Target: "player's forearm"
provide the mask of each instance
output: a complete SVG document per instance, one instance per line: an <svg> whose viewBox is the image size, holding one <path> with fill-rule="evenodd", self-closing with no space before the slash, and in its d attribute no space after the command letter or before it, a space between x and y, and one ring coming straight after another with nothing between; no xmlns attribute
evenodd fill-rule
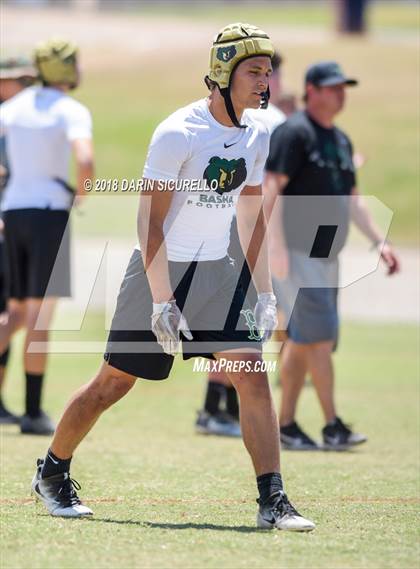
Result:
<svg viewBox="0 0 420 569"><path fill-rule="evenodd" d="M268 226L268 243L269 257L276 254L279 250L285 248L285 240L283 228L283 191L288 182L289 178L284 175L280 175L267 172L265 178L263 186L264 204L264 211Z"/></svg>
<svg viewBox="0 0 420 569"><path fill-rule="evenodd" d="M270 258L286 247L285 238L283 228L283 199L282 195L277 195L271 208L269 215L267 211L265 210L266 219L268 220L268 246L269 258Z"/></svg>
<svg viewBox="0 0 420 569"><path fill-rule="evenodd" d="M87 161L77 163L77 182L76 195L80 197L80 196L84 196L87 194L86 189L88 187L92 187L94 178L94 164L93 160L85 160Z"/></svg>
<svg viewBox="0 0 420 569"><path fill-rule="evenodd" d="M248 266L252 275L253 280L257 293L272 292L272 284L268 258L267 231L267 227L263 210L261 209L255 224L245 220L238 220L238 230L241 246L244 252Z"/></svg>
<svg viewBox="0 0 420 569"><path fill-rule="evenodd" d="M75 139L72 145L76 167L76 177L77 181L76 194L80 197L86 195L86 188L91 187L94 179L94 153L93 144L91 139Z"/></svg>
<svg viewBox="0 0 420 569"><path fill-rule="evenodd" d="M173 293L170 281L169 275L167 254L162 225L153 223L142 223L140 214L139 213L138 226L138 233L140 248L147 277L151 291L154 303L160 303L170 301L173 297Z"/></svg>

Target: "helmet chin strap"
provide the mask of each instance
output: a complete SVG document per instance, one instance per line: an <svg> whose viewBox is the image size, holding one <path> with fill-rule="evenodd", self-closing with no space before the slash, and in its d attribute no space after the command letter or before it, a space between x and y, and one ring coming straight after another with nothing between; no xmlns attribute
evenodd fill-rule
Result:
<svg viewBox="0 0 420 569"><path fill-rule="evenodd" d="M240 124L236 116L231 98L230 93L230 86L226 88L218 88L224 100L227 112L234 125L238 128L247 128L247 125Z"/></svg>
<svg viewBox="0 0 420 569"><path fill-rule="evenodd" d="M219 88L219 90L224 99L225 104L227 112L234 125L238 128L247 128L247 125L240 124L236 116L230 94L230 86L222 89ZM262 95L261 98L260 109L267 109L269 101L270 95L270 90L268 86L267 89Z"/></svg>
<svg viewBox="0 0 420 569"><path fill-rule="evenodd" d="M268 86L266 91L262 94L261 100L260 109L267 109L270 97L270 91L269 86Z"/></svg>

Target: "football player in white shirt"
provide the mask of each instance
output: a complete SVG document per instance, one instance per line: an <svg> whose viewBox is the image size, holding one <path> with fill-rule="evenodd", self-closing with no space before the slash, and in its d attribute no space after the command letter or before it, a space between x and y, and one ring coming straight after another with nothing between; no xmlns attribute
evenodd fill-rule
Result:
<svg viewBox="0 0 420 569"><path fill-rule="evenodd" d="M35 52L35 63L42 85L29 87L2 105L0 115L0 127L6 138L6 148L10 169L10 174L2 201L9 281L8 286L8 320L0 325L0 354L5 350L12 335L23 325L27 330L23 355L26 378L26 393L25 412L21 422L21 433L51 434L55 431L52 421L41 408L42 385L47 361L46 353L27 352L27 348L33 342L47 342L49 325L57 298L70 295L69 233L66 229L73 200L80 200L84 193L85 180L93 178L93 161L91 116L88 109L67 94L79 83L77 48L65 40L52 40L38 46ZM68 184L70 156L74 153L78 184L74 193ZM42 306L42 329L35 329Z"/></svg>
<svg viewBox="0 0 420 569"><path fill-rule="evenodd" d="M199 411L195 424L196 432L200 434L233 437L241 437L241 431L239 421L239 404L236 390L229 380L225 372L217 370L213 370L208 374L203 409ZM272 102L268 102L267 108L247 109L245 114L261 123L271 134L275 128L286 120L285 116ZM248 289L251 278L239 241L236 219L232 220L229 255L233 258L238 269L241 273L241 279L244 288ZM269 80L270 99L277 102L281 92L281 72L282 58L280 54L275 52L271 59L272 71ZM252 293L255 299L255 290L251 285Z"/></svg>
<svg viewBox="0 0 420 569"><path fill-rule="evenodd" d="M37 75L35 69L28 60L22 57L4 59L0 61L0 104L15 96L21 91L35 82ZM20 417L10 412L5 406L3 402L2 395L7 364L9 356L9 347L6 347L4 351L0 354L0 424L9 424L20 423ZM3 223L0 210L0 319L7 318L6 277L5 255L3 233ZM9 175L9 168L6 153L4 136L0 136L0 201Z"/></svg>
<svg viewBox="0 0 420 569"><path fill-rule="evenodd" d="M260 370L262 343L270 334L277 320L265 239L265 220L262 211L261 186L269 139L268 132L243 113L248 106L256 108L267 99L268 78L271 72L272 43L264 32L247 24L233 24L221 30L211 48L210 71L206 79L210 96L177 111L160 124L153 135L143 173L146 186L140 200L138 230L140 246L133 253L119 295L103 364L94 379L79 390L65 410L45 459L39 459L31 488L53 516L76 517L93 514L79 499L69 473L72 454L104 410L120 399L134 386L137 377L152 380L167 379L181 344L184 359L200 356L229 363L229 377L240 394L242 433L256 472L259 494L258 528L311 531L315 524L299 515L287 499L280 474L278 427L266 373ZM244 309L244 291L237 287L238 276L227 255L230 225L236 208L242 244L252 269L258 296L257 307ZM176 184L185 191L168 191Z"/></svg>

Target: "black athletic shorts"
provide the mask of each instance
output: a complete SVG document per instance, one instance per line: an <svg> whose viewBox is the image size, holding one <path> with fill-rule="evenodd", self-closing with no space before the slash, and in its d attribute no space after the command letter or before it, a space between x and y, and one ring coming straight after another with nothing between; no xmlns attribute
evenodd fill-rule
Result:
<svg viewBox="0 0 420 569"><path fill-rule="evenodd" d="M3 213L5 229L7 292L7 297L22 300L28 298L42 298L49 296L66 297L70 296L70 234L68 226L69 212L62 210L55 210L30 208L10 210Z"/></svg>
<svg viewBox="0 0 420 569"><path fill-rule="evenodd" d="M261 343L254 325L253 312L251 308L246 302L244 292L238 280L239 275L228 256L222 259L213 261L187 262L169 262L169 274L176 302L186 319L193 336L192 342L182 336L183 360L198 356L214 359L213 353L242 348L250 348L261 351ZM118 297L104 358L111 366L137 377L153 380L167 379L173 364L174 356L164 353L151 330L152 298L140 251L135 250L130 260Z"/></svg>

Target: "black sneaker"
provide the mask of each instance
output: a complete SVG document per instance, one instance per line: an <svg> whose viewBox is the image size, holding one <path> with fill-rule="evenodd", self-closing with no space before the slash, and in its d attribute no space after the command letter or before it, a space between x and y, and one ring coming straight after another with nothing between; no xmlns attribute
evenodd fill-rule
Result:
<svg viewBox="0 0 420 569"><path fill-rule="evenodd" d="M55 430L55 425L47 414L41 411L39 415L35 418L28 415L24 415L21 419L21 434L47 435L52 435Z"/></svg>
<svg viewBox="0 0 420 569"><path fill-rule="evenodd" d="M37 470L32 481L31 489L36 498L43 502L49 512L53 516L77 518L94 514L87 506L83 505L77 494L77 490L80 490L80 484L75 480L70 478L70 474L68 472L44 478L40 477L44 461L41 459L37 459Z"/></svg>
<svg viewBox="0 0 420 569"><path fill-rule="evenodd" d="M0 404L0 424L19 424L22 418L18 416L9 411L1 402Z"/></svg>
<svg viewBox="0 0 420 569"><path fill-rule="evenodd" d="M265 503L261 503L258 499L259 507L257 515L257 527L263 529L276 529L288 531L307 532L311 531L316 528L314 523L300 515L290 502L284 492L275 492Z"/></svg>
<svg viewBox="0 0 420 569"><path fill-rule="evenodd" d="M295 421L289 425L280 427L280 439L282 447L287 450L297 450L301 451L314 450L319 450L319 445L304 432L302 430L298 424Z"/></svg>
<svg viewBox="0 0 420 569"><path fill-rule="evenodd" d="M352 447L363 443L367 441L367 437L365 435L353 432L349 426L343 423L341 419L338 416L333 424L325 426L322 431L323 441L324 443L323 448L326 450L346 450Z"/></svg>

